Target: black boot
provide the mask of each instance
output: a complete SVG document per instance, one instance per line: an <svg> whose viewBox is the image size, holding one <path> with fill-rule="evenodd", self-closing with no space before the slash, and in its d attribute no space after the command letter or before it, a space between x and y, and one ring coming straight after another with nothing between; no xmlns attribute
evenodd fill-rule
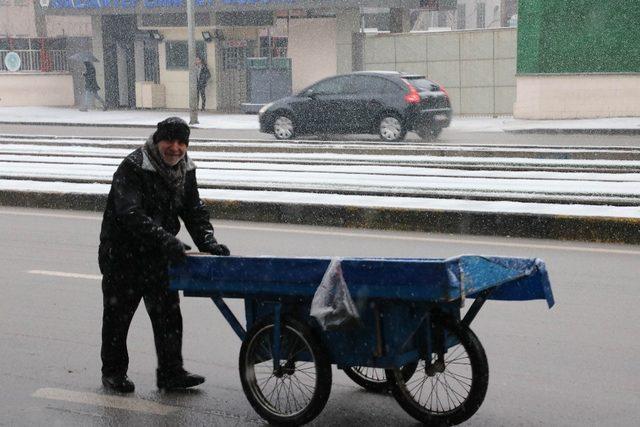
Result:
<svg viewBox="0 0 640 427"><path fill-rule="evenodd" d="M125 375L105 376L104 374L102 377L102 382L104 387L109 390L121 393L130 393L134 391L135 387L134 383Z"/></svg>
<svg viewBox="0 0 640 427"><path fill-rule="evenodd" d="M157 371L157 388L164 390L184 389L196 386L205 382L205 377L191 373L181 368L169 372Z"/></svg>

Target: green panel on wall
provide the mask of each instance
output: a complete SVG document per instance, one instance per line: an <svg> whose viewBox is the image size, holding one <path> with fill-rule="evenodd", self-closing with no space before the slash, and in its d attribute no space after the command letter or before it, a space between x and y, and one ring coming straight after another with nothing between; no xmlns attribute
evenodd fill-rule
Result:
<svg viewBox="0 0 640 427"><path fill-rule="evenodd" d="M519 2L518 73L570 73L593 72L640 72L640 2L636 0L567 0L561 1L539 0L523 0Z"/></svg>
<svg viewBox="0 0 640 427"><path fill-rule="evenodd" d="M542 17L542 2L538 0L520 0L518 6L518 19L519 21L517 39L517 73L538 73L540 68L539 65L539 50L541 29Z"/></svg>

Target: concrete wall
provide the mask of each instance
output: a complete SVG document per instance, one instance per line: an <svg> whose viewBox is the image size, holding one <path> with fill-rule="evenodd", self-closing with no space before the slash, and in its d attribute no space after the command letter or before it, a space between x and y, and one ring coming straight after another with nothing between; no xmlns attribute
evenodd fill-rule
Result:
<svg viewBox="0 0 640 427"><path fill-rule="evenodd" d="M12 3L0 6L0 36L27 37L36 37L36 28L33 2L25 2L17 6L13 1Z"/></svg>
<svg viewBox="0 0 640 427"><path fill-rule="evenodd" d="M0 5L0 37L4 36L21 37L36 37L37 35L34 6L34 1L25 1L21 4L12 1L8 4ZM45 16L47 37L91 37L92 33L91 24L91 17L87 16L52 15Z"/></svg>
<svg viewBox="0 0 640 427"><path fill-rule="evenodd" d="M450 95L455 114L474 115L509 115L513 113L513 107L516 97L516 29L499 29L422 33L389 34L369 36L365 39L364 70L392 70L423 74L444 86Z"/></svg>
<svg viewBox="0 0 640 427"><path fill-rule="evenodd" d="M87 16L72 16L50 15L46 17L47 36L51 37L92 37L91 17Z"/></svg>
<svg viewBox="0 0 640 427"><path fill-rule="evenodd" d="M289 30L289 36L288 57L292 58L292 84L294 93L319 80L337 74L336 27L336 19L330 18L320 19L294 19L290 21Z"/></svg>
<svg viewBox="0 0 640 427"><path fill-rule="evenodd" d="M4 107L13 106L74 106L73 80L71 74L65 73L23 73L2 73L2 78L0 78L0 106Z"/></svg>
<svg viewBox="0 0 640 427"><path fill-rule="evenodd" d="M517 101L514 107L514 116L523 119L563 119L613 117L640 117L640 73L630 74L610 74L595 74L517 75Z"/></svg>

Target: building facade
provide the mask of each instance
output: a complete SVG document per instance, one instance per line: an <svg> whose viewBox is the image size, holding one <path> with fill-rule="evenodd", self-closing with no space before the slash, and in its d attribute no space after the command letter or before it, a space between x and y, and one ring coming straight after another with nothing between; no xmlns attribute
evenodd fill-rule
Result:
<svg viewBox="0 0 640 427"><path fill-rule="evenodd" d="M67 60L68 54L80 49L90 49L92 31L90 18L81 16L45 16L38 1L30 0L0 0L0 106L29 106L33 105L52 106L69 106L77 102L82 91L79 79L82 70L79 64L75 64ZM8 70L5 60L10 51L20 59L16 62L17 70Z"/></svg>
<svg viewBox="0 0 640 427"><path fill-rule="evenodd" d="M640 116L640 32L637 28L640 21L640 3L636 0L612 0L605 2L597 0L569 0L554 2L539 0L521 0L519 7L517 81L517 98L514 108L514 116L521 118L541 119L554 118L582 118L628 116Z"/></svg>
<svg viewBox="0 0 640 427"><path fill-rule="evenodd" d="M420 6L420 0L395 0L383 2L375 0L272 0L256 1L234 0L196 0L196 46L198 53L208 64L212 77L207 89L207 109L225 111L239 111L243 104L251 103L250 80L253 75L246 68L251 64L266 64L249 58L267 58L266 66L289 68L290 77L289 92L299 90L318 79L358 68L359 34L362 28L361 7L389 7L394 20L393 32L409 31L409 10ZM181 0L50 0L46 11L47 17L72 15L88 17L91 21L94 54L103 66L97 67L98 80L105 91L106 102L112 107L139 107L188 108L188 72L191 65L187 63L187 28L185 2Z"/></svg>

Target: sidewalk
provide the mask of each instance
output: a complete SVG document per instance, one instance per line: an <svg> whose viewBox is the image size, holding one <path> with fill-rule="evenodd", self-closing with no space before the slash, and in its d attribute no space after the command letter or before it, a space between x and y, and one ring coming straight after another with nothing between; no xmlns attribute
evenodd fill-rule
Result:
<svg viewBox="0 0 640 427"><path fill-rule="evenodd" d="M0 107L0 124L29 124L140 127L155 127L158 122L169 116L178 116L188 121L189 113L185 111L155 110L122 110L81 112L72 108L40 107ZM489 117L462 117L454 116L450 129L463 132L503 132L526 133L591 133L640 135L640 117L626 118L613 118L574 120L518 120L508 116L495 118ZM259 130L257 115L207 113L199 113L199 124L193 127L204 129L247 130Z"/></svg>

